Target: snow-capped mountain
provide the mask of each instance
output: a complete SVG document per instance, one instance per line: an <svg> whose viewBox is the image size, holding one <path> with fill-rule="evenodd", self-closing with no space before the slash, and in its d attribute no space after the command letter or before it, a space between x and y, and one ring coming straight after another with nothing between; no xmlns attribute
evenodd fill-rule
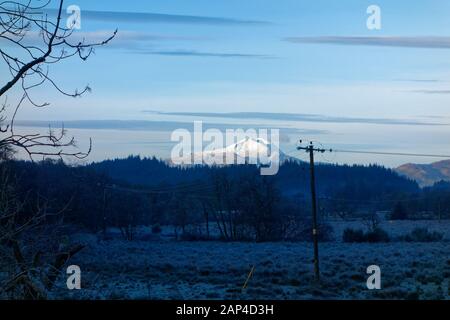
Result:
<svg viewBox="0 0 450 320"><path fill-rule="evenodd" d="M264 165L269 164L274 161L282 162L287 158L279 148L274 147L264 139L260 138L255 139L248 137L236 143L220 149L208 150L198 153L194 153L193 158L194 160L199 161L203 160L204 163L213 163L215 159L221 160L220 164L224 164L226 165L243 163L260 164Z"/></svg>

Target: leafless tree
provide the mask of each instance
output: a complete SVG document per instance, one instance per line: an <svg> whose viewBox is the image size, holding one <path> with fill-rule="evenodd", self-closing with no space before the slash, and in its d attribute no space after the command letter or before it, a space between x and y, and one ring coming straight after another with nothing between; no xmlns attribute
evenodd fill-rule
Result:
<svg viewBox="0 0 450 320"><path fill-rule="evenodd" d="M51 129L45 134L38 133L24 134L17 131L15 127L16 117L20 108L27 103L36 108L43 108L49 105L49 101L37 101L33 93L44 86L51 86L60 94L74 98L79 97L90 90L89 86L72 92L63 89L51 75L50 70L51 66L69 58L77 58L85 61L93 54L96 47L106 45L115 37L117 30L103 41L92 43L74 36L74 29L62 23L64 0L55 0L58 4L56 18L50 19L47 13L51 0L0 1L0 61L9 73L9 79L2 83L5 78L3 73L0 82L0 241L0 298L44 299L53 287L62 268L71 257L84 247L79 244L52 247L51 242L56 243L49 233L47 220L60 216L61 212L48 212L45 203L34 212L22 216L26 201L15 193L14 183L9 182L10 175L4 163L17 150L23 150L32 161L34 157L61 157L67 156L83 159L91 152L91 144L86 152L72 152L76 139L67 137L65 128L56 133ZM10 104L12 96L18 99ZM53 233L58 228L51 228ZM39 231L42 236L38 239Z"/></svg>
<svg viewBox="0 0 450 320"><path fill-rule="evenodd" d="M371 212L363 217L363 223L367 228L368 232L373 232L379 227L381 220L380 222L380 218L377 213L372 211L373 212Z"/></svg>
<svg viewBox="0 0 450 320"><path fill-rule="evenodd" d="M77 39L74 35L74 29L62 23L63 0L57 0L59 4L54 22L44 12L52 0L26 0L24 1L0 1L0 56L10 74L10 79L5 83L0 83L0 97L1 101L0 114L0 131L2 135L0 139L0 149L13 147L25 151L32 160L34 156L55 156L59 157L68 156L79 158L84 158L89 154L91 146L87 152L70 152L67 148L75 146L75 138L66 138L66 132L63 128L57 133L50 129L47 134L20 134L15 129L15 121L19 108L26 103L38 108L49 106L49 101L38 101L32 96L35 90L45 85L50 85L59 93L65 96L76 98L91 90L89 86L70 92L60 87L57 82L50 74L50 66L73 57L86 61L93 53L96 47L105 45L113 39L118 30L112 32L110 37L100 42L91 43L84 39ZM17 87L20 93L18 101L11 106L8 101L7 93Z"/></svg>

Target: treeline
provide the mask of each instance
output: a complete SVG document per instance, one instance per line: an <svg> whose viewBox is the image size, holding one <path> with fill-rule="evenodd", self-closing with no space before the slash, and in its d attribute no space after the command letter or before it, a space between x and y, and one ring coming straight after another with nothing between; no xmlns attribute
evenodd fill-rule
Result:
<svg viewBox="0 0 450 320"><path fill-rule="evenodd" d="M245 240L255 241L308 240L310 236L310 210L308 165L300 162L287 162L281 166L279 174L275 176L261 176L257 167L250 165L222 167L173 167L160 160L130 157L122 160L113 160L85 166L69 166L60 161L44 161L37 163L21 161L1 162L2 170L8 172L8 184L14 185L16 197L24 204L20 206L21 215L25 217L45 207L46 211L52 213L49 219L60 219L63 223L77 225L92 232L101 232L110 227L119 228L126 239L132 240L135 236L136 227L142 225L154 226L155 233L159 226L172 225L179 239L222 239L230 241ZM362 213L372 213L378 210L385 210L404 218L418 218L424 213L438 214L442 219L449 218L450 206L450 188L448 183L441 183L431 188L419 189L416 183L399 176L390 170L377 166L343 166L318 164L317 169L317 179L319 199L319 217L321 222L330 215L335 214L345 218ZM331 237L331 230L325 223L321 223L323 241Z"/></svg>
<svg viewBox="0 0 450 320"><path fill-rule="evenodd" d="M179 239L198 239L219 238L230 241L241 240L261 241L291 239L302 236L297 234L303 224L303 231L308 223L299 204L282 197L273 177L262 177L254 166L246 166L237 172L226 170L212 170L209 176L198 180L192 180L188 183L155 183L151 188L133 185L113 179L86 166L73 167L65 165L62 161L45 161L37 163L18 161L2 162L3 170L8 171L8 183L13 185L18 202L22 203L19 214L25 220L44 206L50 219L58 219L64 224L74 224L93 232L100 232L110 227L119 228L126 239L130 240L134 239L136 227L142 225L172 225Z"/></svg>
<svg viewBox="0 0 450 320"><path fill-rule="evenodd" d="M340 165L319 163L316 167L316 176L319 183L317 185L318 193L322 195L333 195L344 198L352 198L356 200L372 200L381 199L396 193L401 192L408 194L421 191L417 183L399 175L392 170L376 165L364 166L360 165ZM138 156L131 156L124 159L107 160L97 163L90 164L89 167L114 179L126 182L134 185L153 186L162 183L184 183L192 181L209 179L212 173L216 171L225 172L228 177L240 176L241 172L247 170L246 166L211 167L205 166L173 167L165 162L155 158L142 158ZM279 171L275 177L275 182L284 195L290 195L309 194L309 164L301 161L287 161L282 164Z"/></svg>
<svg viewBox="0 0 450 320"><path fill-rule="evenodd" d="M436 183L432 186L423 188L420 193L406 194L399 196L393 207L391 218L396 220L413 219L446 219L450 218L450 182L441 181L441 182Z"/></svg>
<svg viewBox="0 0 450 320"><path fill-rule="evenodd" d="M60 161L47 160L35 163L20 161L1 162L2 184L7 184L13 191L15 202L19 203L18 210L18 216L25 221L37 212L45 210L47 219L59 220L63 223L74 223L91 230L96 231L102 224L102 216L98 213L102 212L103 204L102 196L103 192L103 186L112 183L112 179L86 167L71 167Z"/></svg>

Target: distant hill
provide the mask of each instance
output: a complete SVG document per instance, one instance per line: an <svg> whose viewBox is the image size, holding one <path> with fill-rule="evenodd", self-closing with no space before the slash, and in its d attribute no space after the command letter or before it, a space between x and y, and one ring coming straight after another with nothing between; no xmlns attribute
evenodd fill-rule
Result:
<svg viewBox="0 0 450 320"><path fill-rule="evenodd" d="M395 171L402 175L414 180L421 186L430 186L437 182L442 180L446 181L450 181L450 160L446 160L428 164L413 164L411 163L405 164L395 169Z"/></svg>
<svg viewBox="0 0 450 320"><path fill-rule="evenodd" d="M389 169L380 166L338 165L317 163L316 170L316 185L319 196L332 196L338 198L357 200L375 200L388 197L396 193L413 193L420 192L417 183ZM154 158L142 158L138 156L131 156L124 159L107 160L89 165L88 167L113 179L130 184L150 187L167 184L172 185L180 183L191 183L197 181L205 181L218 174L232 178L251 173L256 175L260 174L259 169L253 165L216 167L200 166L178 167ZM267 179L274 179L276 184L284 195L298 196L303 193L306 197L310 189L309 164L304 162L286 160L281 164L278 174L274 176L267 176Z"/></svg>

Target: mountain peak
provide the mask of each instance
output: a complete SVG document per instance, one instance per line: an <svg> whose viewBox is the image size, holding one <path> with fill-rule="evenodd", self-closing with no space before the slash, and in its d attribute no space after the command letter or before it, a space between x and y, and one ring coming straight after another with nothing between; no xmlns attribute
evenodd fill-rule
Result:
<svg viewBox="0 0 450 320"><path fill-rule="evenodd" d="M236 160L240 161L238 163L246 162L248 163L269 164L273 161L283 161L287 158L282 151L277 148L272 148L272 146L269 142L262 138L255 138L247 137L239 141L224 148L209 150L194 154L194 159L213 159L211 158L220 159L233 159L233 163L223 163L226 164L234 164Z"/></svg>

